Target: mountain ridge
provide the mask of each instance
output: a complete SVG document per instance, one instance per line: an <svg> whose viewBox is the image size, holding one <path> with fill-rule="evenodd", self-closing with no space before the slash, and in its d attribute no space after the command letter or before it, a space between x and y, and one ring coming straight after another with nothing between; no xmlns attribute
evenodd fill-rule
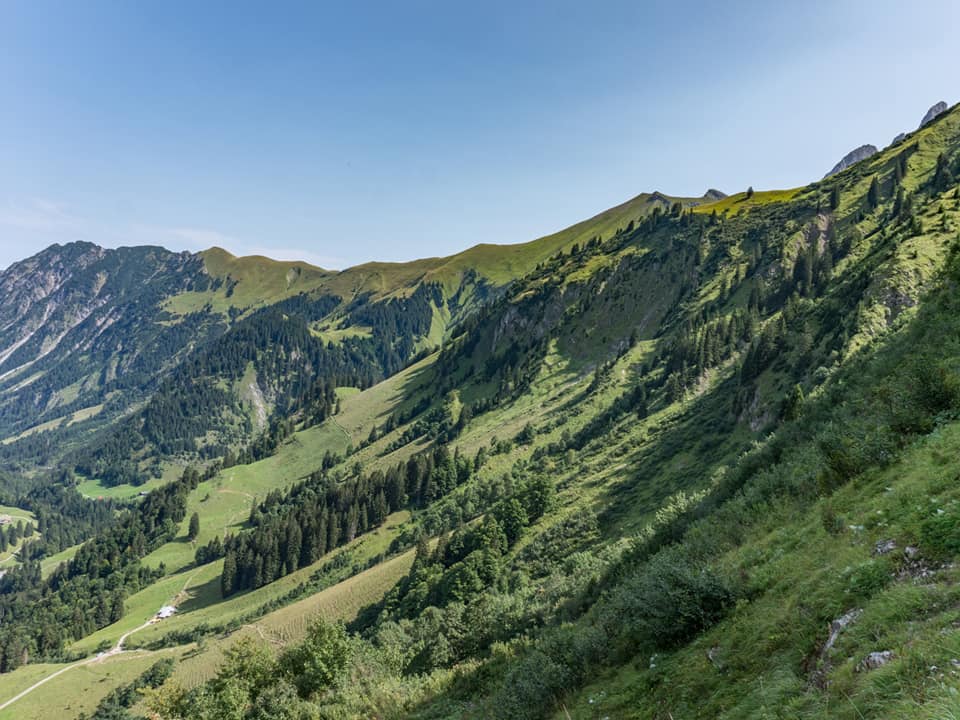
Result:
<svg viewBox="0 0 960 720"><path fill-rule="evenodd" d="M79 423L11 443L4 458L34 472L0 477L0 500L37 519L38 539L12 532L19 554L0 584L0 698L16 696L39 659L67 663L110 647L111 678L70 694L71 715L109 705L108 690L162 684L145 702L165 720L224 717L226 707L281 716L429 718L765 717L774 706L804 717L937 717L956 708L952 678L930 674L956 654L957 448L960 411L960 352L956 340L960 212L960 111L955 107L897 144L807 187L685 200L644 194L546 239L510 251L483 245L446 259L362 266L334 274L294 263L236 262L215 251L193 258L197 287L154 294L139 304L150 327L210 329L210 338L156 379L156 389L129 406L123 421L84 435ZM66 690L61 674L11 707L18 718L41 718ZM135 274L113 273L99 289L93 271L79 284L89 297L144 291ZM148 668L128 648L175 660L162 679L138 679ZM43 458L53 472L41 473L27 450L54 439ZM171 617L147 623L164 603L179 607ZM830 641L823 629L848 617Z"/></svg>

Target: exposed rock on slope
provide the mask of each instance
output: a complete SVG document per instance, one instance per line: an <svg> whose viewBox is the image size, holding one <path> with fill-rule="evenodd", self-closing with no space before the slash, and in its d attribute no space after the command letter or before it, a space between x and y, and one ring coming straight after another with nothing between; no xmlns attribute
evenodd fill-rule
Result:
<svg viewBox="0 0 960 720"><path fill-rule="evenodd" d="M861 161L870 157L879 151L874 145L869 144L865 144L853 150L843 157L824 177L828 177L844 170Z"/></svg>
<svg viewBox="0 0 960 720"><path fill-rule="evenodd" d="M932 106L925 114L920 124L920 128L931 122L948 109L947 102L941 101Z"/></svg>

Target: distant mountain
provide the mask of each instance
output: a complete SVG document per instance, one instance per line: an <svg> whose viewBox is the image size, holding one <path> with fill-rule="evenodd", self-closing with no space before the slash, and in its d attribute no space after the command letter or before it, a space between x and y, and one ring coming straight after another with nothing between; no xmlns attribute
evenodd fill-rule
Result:
<svg viewBox="0 0 960 720"><path fill-rule="evenodd" d="M851 151L840 160L824 177L829 177L842 171L861 161L866 159L876 154L879 150L876 146L869 144L865 144Z"/></svg>
<svg viewBox="0 0 960 720"><path fill-rule="evenodd" d="M854 164L870 157L878 152L877 146L866 144L855 149L842 158L824 177L829 177L844 170ZM948 110L947 102L941 101L931 106L924 115L918 128L924 127ZM907 137L908 133L898 133L891 142L891 146L899 143Z"/></svg>
<svg viewBox="0 0 960 720"><path fill-rule="evenodd" d="M143 479L159 457L217 451L250 443L271 422L296 410L302 412L316 362L343 381L363 387L396 372L417 354L442 343L450 329L516 279L557 253L618 232L652 213L702 204L715 197L680 198L657 193L643 194L562 231L524 244L479 245L452 256L401 263L370 263L334 272L299 262L278 262L265 257L237 257L218 247L194 255L150 247L105 249L88 242L55 245L0 272L0 440L0 468L53 463L69 454L80 470L116 482ZM271 307L292 325L279 343L264 325L275 320ZM174 400L185 384L195 393L193 401ZM225 373L225 357L247 361Z"/></svg>
<svg viewBox="0 0 960 720"><path fill-rule="evenodd" d="M947 111L948 107L947 102L941 101L933 105L924 115L919 126L922 128Z"/></svg>
<svg viewBox="0 0 960 720"><path fill-rule="evenodd" d="M204 272L202 258L188 253L174 253L153 246L107 250L90 243L76 242L64 246L54 245L33 257L10 266L0 274L0 434L9 437L56 418L67 424L81 416L90 420L104 411L114 418L148 392L157 374L174 366L190 348L224 329L218 319L200 312L175 323L162 304L177 293L209 291L219 283Z"/></svg>

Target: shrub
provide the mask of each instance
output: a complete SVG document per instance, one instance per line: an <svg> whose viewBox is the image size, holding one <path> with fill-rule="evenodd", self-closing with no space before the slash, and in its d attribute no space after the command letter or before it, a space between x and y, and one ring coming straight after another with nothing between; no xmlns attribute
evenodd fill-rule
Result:
<svg viewBox="0 0 960 720"><path fill-rule="evenodd" d="M960 513L955 506L945 511L941 511L924 521L921 526L920 537L920 543L925 553L938 558L946 558L960 554Z"/></svg>
<svg viewBox="0 0 960 720"><path fill-rule="evenodd" d="M888 585L892 578L889 564L884 560L869 560L848 569L844 574L847 582L846 593L851 596L860 600L867 600Z"/></svg>
<svg viewBox="0 0 960 720"><path fill-rule="evenodd" d="M613 627L622 626L622 635L633 644L650 645L661 648L669 648L685 641L719 621L735 603L737 595L729 581L715 570L691 558L675 546L666 549L654 556L646 567L623 583L614 600L609 617Z"/></svg>

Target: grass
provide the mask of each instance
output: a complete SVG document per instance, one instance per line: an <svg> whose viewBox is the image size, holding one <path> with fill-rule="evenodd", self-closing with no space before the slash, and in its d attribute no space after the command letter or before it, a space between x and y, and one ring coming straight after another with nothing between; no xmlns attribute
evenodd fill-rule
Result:
<svg viewBox="0 0 960 720"><path fill-rule="evenodd" d="M62 425L69 426L95 416L101 412L103 408L103 403L78 410L67 415L44 422L27 429L16 435L5 438L0 442L2 444L7 445L37 433L42 432L56 428Z"/></svg>
<svg viewBox="0 0 960 720"><path fill-rule="evenodd" d="M195 291L185 292L168 299L165 308L175 314L185 314L199 310L209 305L214 311L226 314L232 308L247 310L264 306L303 292L312 292L322 288L324 282L334 274L303 262L292 262L278 261L259 256L237 257L222 249L214 247L202 253L207 272L213 277L223 280L225 284L218 290L201 292ZM228 296L228 282L236 284Z"/></svg>
<svg viewBox="0 0 960 720"><path fill-rule="evenodd" d="M179 603L179 614L130 636L126 647L134 648L172 631L193 628L202 623L219 624L243 616L265 603L289 592L337 554L349 553L354 563L361 563L384 552L410 515L402 511L390 517L384 526L329 555L311 567L304 568L265 587L224 600L219 594L219 574L222 563L216 563L170 576L132 596L126 603L126 615L121 621L75 644L72 649L92 653L100 646L114 644L122 634L137 627L153 615L160 606L172 601ZM181 656L174 677L176 681L191 685L209 677L227 647L241 637L252 633L281 644L302 638L311 617L318 614L330 620L351 620L362 607L377 600L407 572L413 560L414 552L408 551L349 578L320 592L272 612L227 636L205 640L198 646L193 644L163 651ZM97 672L84 673L85 668L73 669L26 699L80 692L86 701L84 707L73 707L71 716L92 706L109 690L131 680L145 668L137 665L107 676ZM62 667L35 665L0 677L0 696L12 696L41 677ZM132 652L109 660L111 665L138 661L139 656ZM94 682L106 686L98 696L84 695L91 690L86 684Z"/></svg>
<svg viewBox="0 0 960 720"><path fill-rule="evenodd" d="M415 552L410 550L349 578L334 586L267 615L256 624L285 642L295 641L303 637L313 617L320 616L328 620L353 620L362 608L378 600L409 571L414 559Z"/></svg>
<svg viewBox="0 0 960 720"><path fill-rule="evenodd" d="M0 712L0 720L48 720L52 717L65 718L77 717L81 713L91 713L105 695L115 688L130 683L159 659L176 654L181 651L173 649L152 653L138 652L109 657L102 661L73 668L53 679ZM47 675L60 669L66 665L37 664L24 666L11 673L0 675L0 703L4 702Z"/></svg>
<svg viewBox="0 0 960 720"><path fill-rule="evenodd" d="M97 479L80 478L76 488L84 497L98 499L128 500L137 496L141 493L146 493L175 479L182 474L183 467L176 463L169 462L163 466L160 478L151 477L141 485L122 484L113 486L107 486Z"/></svg>
<svg viewBox="0 0 960 720"><path fill-rule="evenodd" d="M37 523L33 513L15 506L6 506L0 505L0 517L4 516L10 519L13 525L20 521L33 524L35 528ZM17 565L19 563L16 554L25 541L40 537L36 532L31 538L22 538L15 544L9 546L7 551L0 555L0 569ZM0 530L6 530L7 525L0 525Z"/></svg>
<svg viewBox="0 0 960 720"><path fill-rule="evenodd" d="M751 599L709 632L678 651L659 654L652 667L647 657L611 670L567 700L554 718L656 718L655 708L668 708L675 718L697 715L721 718L760 717L778 707L782 716L800 718L834 717L848 719L900 717L942 717L936 713L960 693L960 680L952 661L960 655L960 572L951 564L941 564L924 549L924 520L960 505L960 489L954 481L956 467L952 460L960 453L960 423L953 423L914 444L896 464L847 485L800 514L787 499L774 503L740 547L725 558L723 564L747 573ZM811 666L810 658L816 659L830 621L855 607L863 614L841 634L825 661ZM857 673L856 666L870 651L892 650L895 659L879 670ZM916 568L905 564L903 548L919 545L925 558ZM829 681L824 691L810 685L809 675L817 664ZM886 539L895 541L895 551L879 557L873 548ZM878 569L877 584L863 585L864 569ZM840 531L827 532L824 518L838 516ZM926 568L926 575L917 578L918 568Z"/></svg>
<svg viewBox="0 0 960 720"><path fill-rule="evenodd" d="M53 555L45 557L41 560L41 571L43 576L46 577L62 563L71 560L83 543L78 543L59 552Z"/></svg>
<svg viewBox="0 0 960 720"><path fill-rule="evenodd" d="M696 206L693 210L695 213L708 214L715 212L719 214L734 214L760 206L772 203L789 201L799 194L800 189L755 191L751 197L747 198L748 192L734 194L722 199Z"/></svg>
<svg viewBox="0 0 960 720"><path fill-rule="evenodd" d="M269 614L225 638L218 638L203 644L202 650L178 663L172 680L190 688L213 676L225 650L242 637L255 637L278 646L301 639L314 615L330 621L348 621L354 618L361 608L381 598L408 570L413 561L414 550L403 554L362 572L330 588Z"/></svg>
<svg viewBox="0 0 960 720"><path fill-rule="evenodd" d="M375 531L359 537L352 543L336 550L310 566L303 568L261 588L224 599L220 591L220 576L223 561L212 563L199 569L191 569L174 576L182 579L177 615L138 633L131 639L131 647L148 643L172 631L189 630L203 624L220 625L248 615L265 604L282 597L306 581L325 565L340 555L347 555L351 565L363 565L371 559L385 553L391 542L409 517L409 513L401 512L391 516L384 525ZM158 597L152 594L145 599L134 596L127 603L128 613L133 613L133 604L142 609L139 616L148 617L161 606L152 607ZM119 637L120 628L110 631L109 635ZM349 567L343 571L349 575ZM179 586L175 583L171 585L175 589Z"/></svg>
<svg viewBox="0 0 960 720"><path fill-rule="evenodd" d="M141 485L136 486L127 484L108 486L104 485L100 480L92 479L81 480L77 485L77 490L85 497L95 499L110 499L121 500L133 498L142 492L147 492L165 484L170 478L151 478Z"/></svg>

